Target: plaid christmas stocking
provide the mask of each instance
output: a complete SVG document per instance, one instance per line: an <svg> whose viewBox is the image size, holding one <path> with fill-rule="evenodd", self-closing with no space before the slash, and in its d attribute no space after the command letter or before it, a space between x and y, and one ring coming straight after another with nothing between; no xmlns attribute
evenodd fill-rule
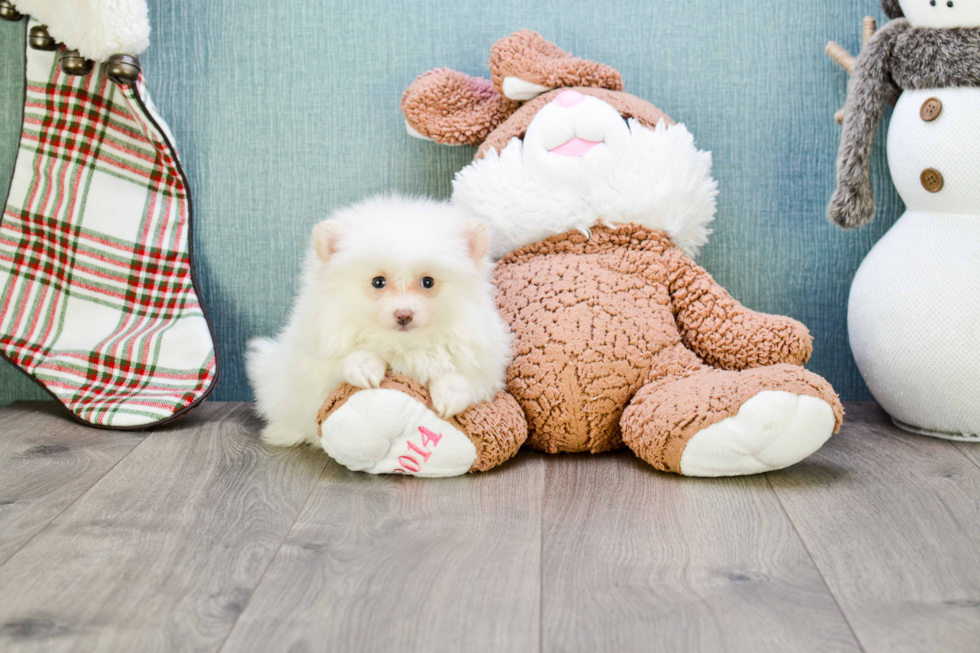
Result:
<svg viewBox="0 0 980 653"><path fill-rule="evenodd" d="M60 71L56 53L28 49L23 130L11 185L0 227L0 354L32 377L83 422L107 428L142 428L171 420L188 411L210 393L218 375L211 327L196 292L191 257L191 208L189 190L168 128L155 110L142 80L126 88L108 81L100 65L87 76L69 76Z"/></svg>

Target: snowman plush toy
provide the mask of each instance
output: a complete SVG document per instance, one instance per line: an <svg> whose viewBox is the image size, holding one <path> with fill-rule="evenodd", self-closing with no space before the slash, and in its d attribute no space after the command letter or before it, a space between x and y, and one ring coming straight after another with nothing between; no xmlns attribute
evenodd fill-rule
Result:
<svg viewBox="0 0 980 653"><path fill-rule="evenodd" d="M849 87L837 171L838 186L829 208L829 218L846 229L869 223L876 211L870 178L871 150L889 87L895 83L902 91L891 121L887 147L891 175L908 211L876 245L859 268L850 293L848 325L855 360L873 395L899 427L931 436L977 441L980 437L980 0L882 0L883 8L892 20L871 39L858 58Z"/></svg>

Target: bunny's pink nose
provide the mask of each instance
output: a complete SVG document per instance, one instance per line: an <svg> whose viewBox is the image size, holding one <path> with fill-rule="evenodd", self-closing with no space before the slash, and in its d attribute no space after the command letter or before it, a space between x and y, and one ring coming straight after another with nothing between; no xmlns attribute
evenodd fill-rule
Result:
<svg viewBox="0 0 980 653"><path fill-rule="evenodd" d="M555 100L559 105L565 108L570 108L580 103L585 100L585 95L575 90L565 90L558 95Z"/></svg>

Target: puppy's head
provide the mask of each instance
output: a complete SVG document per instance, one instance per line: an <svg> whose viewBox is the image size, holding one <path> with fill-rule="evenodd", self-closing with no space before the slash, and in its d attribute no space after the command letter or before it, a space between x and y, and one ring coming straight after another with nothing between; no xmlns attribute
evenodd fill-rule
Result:
<svg viewBox="0 0 980 653"><path fill-rule="evenodd" d="M464 218L449 203L397 197L371 199L343 210L313 228L313 244L319 266L316 275L329 309L364 331L364 337L383 336L405 338L439 329L451 328L477 293L486 296L488 267L485 258L488 246L488 233L481 220Z"/></svg>

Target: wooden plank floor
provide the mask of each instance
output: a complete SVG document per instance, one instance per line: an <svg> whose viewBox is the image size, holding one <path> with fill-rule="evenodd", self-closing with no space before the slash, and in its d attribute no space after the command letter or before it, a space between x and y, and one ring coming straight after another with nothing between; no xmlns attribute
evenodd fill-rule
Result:
<svg viewBox="0 0 980 653"><path fill-rule="evenodd" d="M980 652L980 445L947 442L902 433L874 404L849 404L846 427L812 458L790 469L755 477L703 480L659 474L626 452L599 456L546 456L529 451L492 473L440 481L352 474L315 450L275 450L258 443L258 425L248 405L209 403L174 425L148 433L112 433L75 426L50 402L0 409L0 651L359 651L753 651Z"/></svg>

